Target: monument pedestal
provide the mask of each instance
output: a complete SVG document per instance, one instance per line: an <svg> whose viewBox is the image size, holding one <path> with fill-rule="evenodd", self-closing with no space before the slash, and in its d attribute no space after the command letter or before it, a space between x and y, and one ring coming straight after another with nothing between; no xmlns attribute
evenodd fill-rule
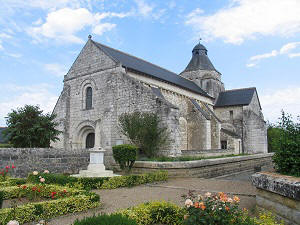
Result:
<svg viewBox="0 0 300 225"><path fill-rule="evenodd" d="M113 175L113 171L105 169L104 160L104 152L106 151L100 148L99 149L99 150L94 149L90 150L90 163L88 166L87 170L81 170L80 169L79 174L71 175L74 177L108 177L119 176L114 174Z"/></svg>

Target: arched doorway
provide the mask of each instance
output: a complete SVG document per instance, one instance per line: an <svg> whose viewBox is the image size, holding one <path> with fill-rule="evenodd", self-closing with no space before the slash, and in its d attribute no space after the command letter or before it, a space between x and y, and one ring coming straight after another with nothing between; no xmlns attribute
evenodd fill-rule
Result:
<svg viewBox="0 0 300 225"><path fill-rule="evenodd" d="M86 147L87 149L92 148L94 148L95 142L95 133L89 133L86 137Z"/></svg>

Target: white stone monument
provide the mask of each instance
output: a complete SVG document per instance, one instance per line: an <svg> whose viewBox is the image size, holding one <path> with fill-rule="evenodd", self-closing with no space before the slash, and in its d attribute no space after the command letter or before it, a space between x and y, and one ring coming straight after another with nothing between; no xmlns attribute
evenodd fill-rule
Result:
<svg viewBox="0 0 300 225"><path fill-rule="evenodd" d="M118 176L112 173L114 172L111 170L107 170L105 169L104 160L104 156L105 150L100 147L98 148L100 149L93 149L89 150L90 154L90 163L88 166L87 170L81 170L80 169L79 174L73 175L71 176L78 177L107 177Z"/></svg>

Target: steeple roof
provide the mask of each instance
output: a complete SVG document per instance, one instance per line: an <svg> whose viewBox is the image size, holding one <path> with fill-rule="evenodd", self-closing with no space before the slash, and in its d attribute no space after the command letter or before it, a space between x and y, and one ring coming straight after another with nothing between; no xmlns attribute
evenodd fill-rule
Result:
<svg viewBox="0 0 300 225"><path fill-rule="evenodd" d="M205 46L200 43L199 43L193 48L192 53L192 58L187 66L183 72L194 71L199 70L203 70L216 71L216 70L210 60L207 55L207 50Z"/></svg>

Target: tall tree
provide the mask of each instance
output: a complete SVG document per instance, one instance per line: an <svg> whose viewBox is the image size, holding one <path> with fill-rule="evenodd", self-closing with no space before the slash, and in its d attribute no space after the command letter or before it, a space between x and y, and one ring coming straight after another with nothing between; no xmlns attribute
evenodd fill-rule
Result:
<svg viewBox="0 0 300 225"><path fill-rule="evenodd" d="M43 114L43 112L38 106L26 105L25 106L12 111L6 118L6 122L8 127L3 134L8 138L8 141L15 147L21 148L30 147L50 147L50 141L55 141L60 139L57 137L61 132L54 128L59 124L54 122L56 115L52 114Z"/></svg>

